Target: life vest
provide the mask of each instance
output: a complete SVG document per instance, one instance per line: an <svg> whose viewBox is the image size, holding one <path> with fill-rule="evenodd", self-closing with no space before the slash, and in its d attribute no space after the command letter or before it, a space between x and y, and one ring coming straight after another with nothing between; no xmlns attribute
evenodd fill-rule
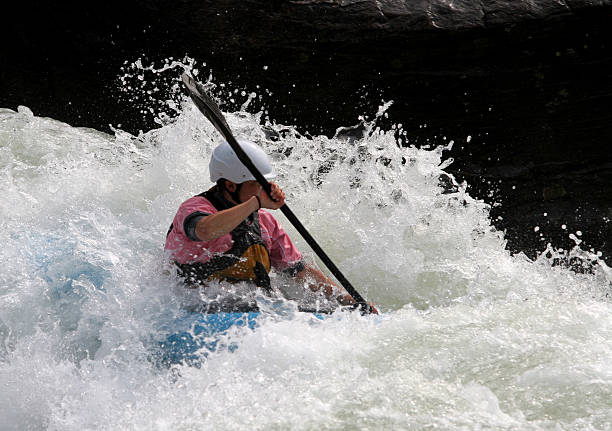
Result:
<svg viewBox="0 0 612 431"><path fill-rule="evenodd" d="M203 284L207 281L214 280L223 280L231 282L250 281L269 292L271 290L269 274L271 267L271 262L269 252L262 238L258 212L255 211L235 228L230 232L233 242L232 248L221 255L216 256L205 262L182 263L175 262L179 270L179 275L183 276L188 282ZM219 211L229 208L235 205L230 202L219 192L216 186L199 195L205 198Z"/></svg>

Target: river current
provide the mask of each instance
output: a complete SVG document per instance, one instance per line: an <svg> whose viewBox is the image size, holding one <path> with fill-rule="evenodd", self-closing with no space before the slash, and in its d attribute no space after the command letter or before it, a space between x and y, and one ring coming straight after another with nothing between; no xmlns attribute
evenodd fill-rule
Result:
<svg viewBox="0 0 612 431"><path fill-rule="evenodd" d="M259 143L272 157L290 207L359 292L384 311L378 318L339 312L321 321L299 312L285 318L265 317L256 329L237 328L228 335L238 349L213 352L198 366L161 367L151 358L155 345L164 335L161 326L180 314L185 302L184 290L169 269L163 247L166 231L181 201L208 188L208 156L221 138L190 101L183 98L175 120L164 119L160 128L135 136L117 129L112 135L35 116L28 108L0 109L0 331L0 430L60 430L347 429L551 429L612 429L612 336L611 271L595 254L580 249L580 232L571 232L578 247L564 254L551 248L534 260L506 251L504 235L492 226L488 205L467 195L465 188L445 172L444 145L428 149L398 148L392 131L384 134L369 123L362 138L302 136L293 127L261 123L260 116L241 111L226 113L235 134ZM310 261L315 256L279 211L275 214ZM569 256L592 264L581 274L554 263Z"/></svg>

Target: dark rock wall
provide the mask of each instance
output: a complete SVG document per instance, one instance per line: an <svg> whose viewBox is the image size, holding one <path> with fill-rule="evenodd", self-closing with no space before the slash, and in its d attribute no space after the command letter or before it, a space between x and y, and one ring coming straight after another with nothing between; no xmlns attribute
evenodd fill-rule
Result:
<svg viewBox="0 0 612 431"><path fill-rule="evenodd" d="M564 247L572 246L568 234L581 229L586 246L612 252L612 198L609 190L612 183L612 7L609 1L313 1L167 1L24 3L3 16L0 76L0 107L30 106L37 115L46 115L78 125L107 129L110 122L131 131L156 127L150 116L144 115L117 90L117 77L124 62L143 56L150 61L187 54L208 64L218 80L251 90L257 85L273 92L263 101L271 119L299 126L303 131L332 134L337 127L355 124L359 115L373 115L382 100L395 100L383 125L403 124L402 143L431 146L454 140L450 171L471 184L473 194L495 204L492 216L497 227L508 230L509 248L533 253L544 248L547 240Z"/></svg>

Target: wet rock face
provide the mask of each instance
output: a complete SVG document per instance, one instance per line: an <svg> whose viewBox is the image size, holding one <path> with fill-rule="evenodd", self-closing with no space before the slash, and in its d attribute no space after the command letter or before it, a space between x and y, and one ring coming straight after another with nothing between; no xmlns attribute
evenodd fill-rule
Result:
<svg viewBox="0 0 612 431"><path fill-rule="evenodd" d="M398 137L406 145L437 145L455 141L449 156L456 159L448 170L471 185L471 193L493 203L492 218L497 227L506 230L510 249L533 252L544 249L548 240L559 246L572 246L569 234L581 229L584 244L612 255L612 142L612 1L561 0L533 1L409 1L331 0L323 1L245 0L125 2L21 2L4 27L0 73L0 107L28 106L37 114L104 130L112 123L134 132L156 127L150 116L144 115L117 92L117 77L124 62L143 57L151 61L187 55L208 63L217 80L252 91L256 85L273 92L263 101L271 119L314 133L333 134L337 127L355 124L359 115L373 115L383 100L395 102L379 125L403 124ZM238 108L243 100L225 105L226 109ZM252 103L254 111L263 106Z"/></svg>
<svg viewBox="0 0 612 431"><path fill-rule="evenodd" d="M399 0L314 0L276 1L246 0L239 2L232 0L175 2L168 0L155 2L140 2L140 7L158 12L171 10L170 17L191 29L206 27L208 22L217 29L236 22L240 30L232 34L229 42L240 40L239 49L244 49L244 44L260 45L267 40L273 40L276 46L283 43L293 46L304 41L304 34L315 36L321 41L352 42L378 36L403 35L409 32L437 29L457 31L467 29L505 26L537 19L548 19L555 16L571 15L586 8L610 5L610 0L566 0L512 1L435 0L425 1Z"/></svg>

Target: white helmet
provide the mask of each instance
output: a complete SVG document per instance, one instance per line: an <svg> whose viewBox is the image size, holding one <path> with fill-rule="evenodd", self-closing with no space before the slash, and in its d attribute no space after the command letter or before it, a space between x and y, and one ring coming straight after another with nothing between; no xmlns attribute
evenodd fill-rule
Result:
<svg viewBox="0 0 612 431"><path fill-rule="evenodd" d="M211 181L216 182L222 178L240 184L247 181L256 179L238 158L234 151L228 143L224 142L216 147L213 151L209 164L210 177ZM269 158L262 148L250 141L246 140L239 140L238 142L242 148L257 168L266 179L271 179L276 176Z"/></svg>

